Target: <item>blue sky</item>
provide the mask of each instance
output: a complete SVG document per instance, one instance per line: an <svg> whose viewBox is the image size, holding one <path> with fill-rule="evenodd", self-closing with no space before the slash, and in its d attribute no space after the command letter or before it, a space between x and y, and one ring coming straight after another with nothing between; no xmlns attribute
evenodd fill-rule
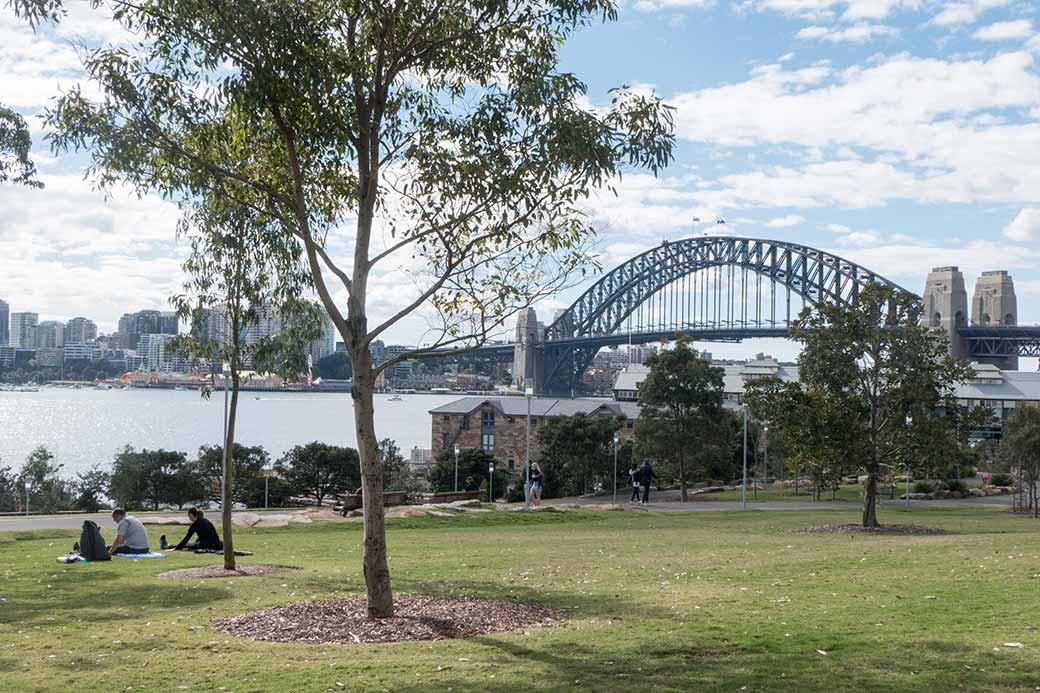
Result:
<svg viewBox="0 0 1040 693"><path fill-rule="evenodd" d="M917 291L930 267L955 263L965 271L970 293L976 274L987 269L1009 269L1015 278L1021 322L1038 322L1040 211L1040 14L1035 3L1018 0L911 1L891 0L749 0L737 3L693 0L625 0L617 22L583 29L564 47L564 66L588 82L590 104L606 103L608 88L624 83L653 89L676 107L678 144L675 163L656 180L633 171L620 182L617 197L602 194L589 204L603 264L609 267L657 243L703 232L691 219L726 218L726 233L796 241L836 252ZM37 310L43 319L88 315L110 330L122 311L161 306L178 285L181 250L172 242L177 210L152 198L138 200L117 191L107 200L81 180L82 159L54 160L38 146L46 193L0 188L0 294L17 310ZM60 33L32 36L9 16L0 17L0 97L31 117L57 90L78 80L74 51L66 43L73 32L95 38L119 34L77 9ZM390 311L399 297L400 276L390 272L374 294L374 311ZM581 287L538 306L542 314L569 303ZM389 337L403 341L415 340L421 328L411 322ZM756 350L757 345L715 347L714 352L732 356ZM782 343L761 347L787 357L794 352Z"/></svg>

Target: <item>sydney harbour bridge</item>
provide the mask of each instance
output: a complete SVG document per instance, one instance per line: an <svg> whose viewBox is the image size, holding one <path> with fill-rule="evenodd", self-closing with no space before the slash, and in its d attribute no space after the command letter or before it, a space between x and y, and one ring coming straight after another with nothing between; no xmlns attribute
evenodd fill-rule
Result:
<svg viewBox="0 0 1040 693"><path fill-rule="evenodd" d="M515 342L489 345L461 357L512 363L514 382L531 382L538 393L569 394L601 347L622 344L643 344L672 339L681 333L696 341L737 342L748 338L785 337L792 322L804 308L824 303L850 307L867 284L875 281L911 293L869 269L831 253L787 241L717 236L705 236L666 242L615 267L586 290L568 309L559 312L550 324L542 326L532 308L519 316ZM972 301L968 302L963 276L956 267L936 267L927 277L922 313L931 326L948 331L953 355L1016 369L1018 356L1040 356L1040 326L1017 325L1017 306L1012 279L1005 271L986 272L977 280Z"/></svg>

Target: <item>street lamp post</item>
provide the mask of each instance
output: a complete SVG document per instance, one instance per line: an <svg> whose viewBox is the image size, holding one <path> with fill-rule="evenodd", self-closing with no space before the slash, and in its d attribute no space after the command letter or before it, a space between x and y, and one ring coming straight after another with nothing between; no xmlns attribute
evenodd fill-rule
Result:
<svg viewBox="0 0 1040 693"><path fill-rule="evenodd" d="M618 456L619 434L615 432L613 439L614 449L613 482L613 504L617 506L617 479L618 473L617 464Z"/></svg>
<svg viewBox="0 0 1040 693"><path fill-rule="evenodd" d="M228 411L229 405L228 394L229 396L228 384L230 372L230 363L224 362L222 366L222 372L225 398L224 403L223 436L222 446L223 454L221 480L221 508L223 509L227 480L226 476L228 455L227 442Z"/></svg>
<svg viewBox="0 0 1040 693"><path fill-rule="evenodd" d="M769 427L767 421L763 427L763 442L764 446L763 451L763 489L764 491L768 475L768 433Z"/></svg>
<svg viewBox="0 0 1040 693"><path fill-rule="evenodd" d="M458 444L454 444L454 459L455 463L454 472L454 490L457 494L458 490L458 467L459 455L460 449Z"/></svg>
<svg viewBox="0 0 1040 693"><path fill-rule="evenodd" d="M743 420L743 453L742 476L742 481L741 496L742 508L746 509L747 500L746 496L747 484L747 435L748 409L746 404L742 404Z"/></svg>
<svg viewBox="0 0 1040 693"><path fill-rule="evenodd" d="M530 466L531 420L531 403L534 392L533 388L528 380L525 389L525 395L527 402L526 437L525 454L525 477L524 482L525 504L526 509L530 509L531 497Z"/></svg>
<svg viewBox="0 0 1040 693"><path fill-rule="evenodd" d="M265 469L265 497L264 506L266 510L269 506L269 477L271 472L270 469Z"/></svg>
<svg viewBox="0 0 1040 693"><path fill-rule="evenodd" d="M489 503L494 503L493 496L493 481L494 463L490 462L488 467L489 473Z"/></svg>
<svg viewBox="0 0 1040 693"><path fill-rule="evenodd" d="M906 461L906 465L905 486L906 490L905 495L905 506L908 511L910 508L910 460L908 454ZM912 423L912 416L906 416L906 423L908 430Z"/></svg>

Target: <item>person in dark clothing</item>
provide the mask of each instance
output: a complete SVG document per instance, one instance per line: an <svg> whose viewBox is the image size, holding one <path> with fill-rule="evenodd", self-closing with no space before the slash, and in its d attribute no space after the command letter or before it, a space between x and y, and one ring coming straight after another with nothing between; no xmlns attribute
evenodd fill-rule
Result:
<svg viewBox="0 0 1040 693"><path fill-rule="evenodd" d="M653 480L657 478L649 461L644 461L639 471L639 477L642 488L642 497L641 504L648 504L650 485Z"/></svg>
<svg viewBox="0 0 1040 693"><path fill-rule="evenodd" d="M223 551L222 543L213 524L204 517L204 512L194 507L188 511L188 517L192 522L184 538L175 547L167 544L165 535L160 536L160 544L162 549L167 550L211 551ZM189 542L193 536L197 536L197 542L189 544Z"/></svg>

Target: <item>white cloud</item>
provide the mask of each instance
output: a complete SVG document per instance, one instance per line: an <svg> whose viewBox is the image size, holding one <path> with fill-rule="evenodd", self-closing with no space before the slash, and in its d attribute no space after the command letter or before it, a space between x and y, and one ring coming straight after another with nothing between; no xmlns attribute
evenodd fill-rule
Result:
<svg viewBox="0 0 1040 693"><path fill-rule="evenodd" d="M942 6L942 10L932 18L931 23L940 26L954 26L974 23L982 14L991 9L1008 5L1011 0L972 0L967 1L945 2Z"/></svg>
<svg viewBox="0 0 1040 693"><path fill-rule="evenodd" d="M770 228L785 228L799 225L805 223L805 218L799 215L788 215L776 218L775 218L767 222L765 225Z"/></svg>
<svg viewBox="0 0 1040 693"><path fill-rule="evenodd" d="M854 25L845 27L839 26L827 27L816 25L803 28L796 34L796 38L807 40L821 40L836 43L860 43L868 41L875 37L895 34L897 30L888 26L861 22Z"/></svg>
<svg viewBox="0 0 1040 693"><path fill-rule="evenodd" d="M835 17L840 11L840 19L844 21L871 20L884 19L899 9L917 9L920 5L919 0L748 0L740 7L758 11L776 11L786 15L815 20Z"/></svg>
<svg viewBox="0 0 1040 693"><path fill-rule="evenodd" d="M900 55L839 71L825 65L789 71L776 64L755 67L749 80L677 95L669 101L676 107L677 134L684 139L720 147L798 146L805 154L805 165L764 167L722 177L717 182L732 189L725 194L715 185L715 205L737 203L794 207L842 204L858 207L880 205L893 198L928 202L1029 202L1040 198L1040 180L1035 173L1035 152L1040 150L1040 122L1005 119L1008 109L1028 110L1040 106L1040 80L1029 52L1001 53L987 60L946 60ZM852 146L862 159L812 160L811 152L832 152Z"/></svg>
<svg viewBox="0 0 1040 693"><path fill-rule="evenodd" d="M714 0L639 0L633 4L637 10L648 12L671 9L696 8L706 7L712 5Z"/></svg>
<svg viewBox="0 0 1040 693"><path fill-rule="evenodd" d="M1040 208L1034 207L1028 207L1022 209L1010 223L1004 228L1004 235L1010 239L1016 241L1027 241L1040 240Z"/></svg>
<svg viewBox="0 0 1040 693"><path fill-rule="evenodd" d="M825 226L824 228L829 231L836 233L843 234L848 233L852 230L848 226L834 223Z"/></svg>
<svg viewBox="0 0 1040 693"><path fill-rule="evenodd" d="M986 41L1002 41L1022 39L1030 37L1033 33L1031 20L1014 20L1008 21L996 22L981 28L974 32L973 37L979 40Z"/></svg>

